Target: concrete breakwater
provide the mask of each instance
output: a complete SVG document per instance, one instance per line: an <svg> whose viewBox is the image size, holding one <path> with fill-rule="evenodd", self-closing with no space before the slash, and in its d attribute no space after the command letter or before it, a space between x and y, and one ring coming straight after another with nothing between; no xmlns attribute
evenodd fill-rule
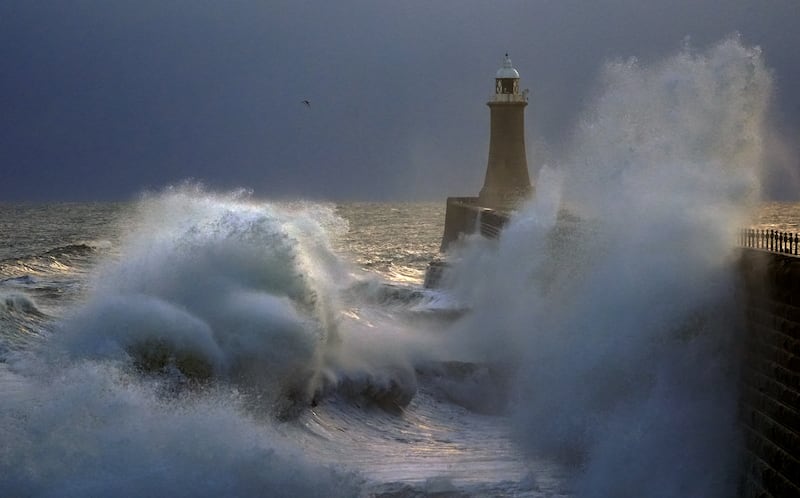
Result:
<svg viewBox="0 0 800 498"><path fill-rule="evenodd" d="M460 239L468 235L477 234L489 238L497 238L511 216L508 212L488 208L480 205L479 197L449 197L447 199L444 231L440 249L443 254L455 243ZM440 285L444 272L448 266L446 260L438 260L430 263L427 270L424 284L425 288L434 288Z"/></svg>
<svg viewBox="0 0 800 498"><path fill-rule="evenodd" d="M485 237L496 238L509 219L509 213L481 206L478 197L448 197L446 206L445 225L441 248L442 252L446 251L460 236L478 233Z"/></svg>
<svg viewBox="0 0 800 498"><path fill-rule="evenodd" d="M448 197L444 223L444 234L442 238L441 253L445 252L461 239L468 235L479 234L490 239L494 239L500 236L500 232L509 220L510 214L506 212L488 208L480 205L479 197ZM425 274L425 287L430 289L439 286L443 275L448 266L446 260L438 260L430 263Z"/></svg>
<svg viewBox="0 0 800 498"><path fill-rule="evenodd" d="M777 497L800 496L800 258L793 255L797 253L796 236L780 233L763 235L749 230L744 232L739 269L742 277L746 324L746 332L743 345L740 412L744 434L744 468L741 493L743 497ZM791 239L794 243L783 245Z"/></svg>

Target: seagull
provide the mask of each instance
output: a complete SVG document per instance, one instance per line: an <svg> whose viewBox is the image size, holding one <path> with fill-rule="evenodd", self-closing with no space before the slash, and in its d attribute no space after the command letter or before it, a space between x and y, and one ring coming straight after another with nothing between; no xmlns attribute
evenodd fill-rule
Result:
<svg viewBox="0 0 800 498"><path fill-rule="evenodd" d="M310 108L310 101L306 100L302 100L301 102L306 105L306 107Z"/></svg>

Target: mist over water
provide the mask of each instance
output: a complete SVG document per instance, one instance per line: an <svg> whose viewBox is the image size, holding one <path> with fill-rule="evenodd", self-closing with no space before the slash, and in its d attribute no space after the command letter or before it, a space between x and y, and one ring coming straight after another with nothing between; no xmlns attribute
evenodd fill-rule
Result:
<svg viewBox="0 0 800 498"><path fill-rule="evenodd" d="M474 310L460 327L460 338L484 361L513 363L516 370L513 410L514 425L529 452L553 456L572 465L579 473L574 485L577 496L722 497L735 495L737 453L735 344L740 320L732 268L736 229L746 223L759 192L758 173L771 79L758 51L730 38L701 53L688 47L658 64L642 65L633 60L608 63L596 98L576 134L572 155L563 163L542 170L535 199L523 208L497 242L478 241L462 251L460 264L453 270L457 292Z"/></svg>

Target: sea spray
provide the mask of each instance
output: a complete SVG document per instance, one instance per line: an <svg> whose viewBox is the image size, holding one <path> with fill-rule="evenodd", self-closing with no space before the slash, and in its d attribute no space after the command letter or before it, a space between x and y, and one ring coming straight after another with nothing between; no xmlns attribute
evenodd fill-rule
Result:
<svg viewBox="0 0 800 498"><path fill-rule="evenodd" d="M423 326L427 319L417 317L412 328L399 316L413 316L412 305L424 300L424 292L380 282L376 277L364 275L331 249L331 242L347 228L330 206L311 204L278 205L254 201L244 193L216 194L190 184L145 196L120 223L127 231L108 261L94 268L83 303L53 322L41 343L14 355L0 372L4 403L0 410L3 440L11 442L0 451L1 489L18 494L77 496L108 493L116 483L124 482L128 495L153 494L154 490L189 495L353 496L359 481L342 470L326 469L306 458L294 446L291 425L316 404L333 403L332 409L382 407L393 413L410 402L418 387L415 366L436 356L438 342Z"/></svg>
<svg viewBox="0 0 800 498"><path fill-rule="evenodd" d="M249 415L242 398L236 391L223 388L169 398L157 396L157 387L110 361L80 361L58 368L56 373L36 367L37 373L15 374L0 367L0 385L4 391L0 412L0 493L4 496L67 497L102 496L138 497L143 496L167 496L186 497L205 496L348 497L357 495L360 481L352 475L314 464L271 426Z"/></svg>
<svg viewBox="0 0 800 498"><path fill-rule="evenodd" d="M0 413L4 445L0 455L0 489L13 495L72 496L115 493L123 495L162 494L194 496L354 496L359 485L353 476L309 462L278 429L276 420L294 417L331 392L342 392L390 407L406 405L416 389L415 372L408 357L409 343L390 322L375 330L369 319L386 319L340 301L363 299L353 267L330 249L331 240L347 228L330 206L311 204L278 205L255 202L244 193L216 194L190 184L145 196L122 223L128 229L113 257L95 269L84 303L51 325L46 341L9 359L0 374L4 400Z"/></svg>
<svg viewBox="0 0 800 498"><path fill-rule="evenodd" d="M123 243L121 258L98 270L89 302L60 325L56 338L74 358L132 358L136 365L150 371L174 367L187 375L186 366L203 378L212 376L258 387L259 394L272 403L283 403L286 397L301 401L310 399L322 345L337 338L333 286L347 281L334 272L344 272L326 245L328 238L321 225L326 213L331 224L337 219L330 211L318 206L290 210L252 203L235 194L227 196L214 195L189 185L162 194L146 197L139 205L133 228Z"/></svg>
<svg viewBox="0 0 800 498"><path fill-rule="evenodd" d="M416 388L413 360L433 343L419 327L412 328L396 319L391 305L375 303L376 294L386 294L390 289L373 276L364 275L332 248L333 242L347 231L347 222L336 215L332 206L309 203L276 204L253 202L244 191L218 195L189 184L145 196L128 223L129 234L122 239L119 257L96 270L89 302L59 324L54 343L75 358L131 360L137 368L152 373L171 371L196 380L219 379L253 391L265 408L274 403L274 411L287 415L342 387L403 405L409 402Z"/></svg>
<svg viewBox="0 0 800 498"><path fill-rule="evenodd" d="M759 51L732 37L700 53L688 47L664 61L645 65L633 60L608 63L597 97L577 131L572 154L556 168L560 177L547 172L539 182L537 193L556 188L562 210L556 217L551 203L536 199L521 210L498 241L465 248L454 272L454 292L471 303L474 311L453 331L460 344L470 345L474 359L511 366L517 371L512 414L523 445L533 453L555 456L575 465L577 496L722 497L734 495L737 459L735 346L739 322L732 263L736 228L743 223L758 195L758 176L764 123L771 83Z"/></svg>
<svg viewBox="0 0 800 498"><path fill-rule="evenodd" d="M345 227L330 207L315 205L280 207L251 201L241 193L215 195L195 186L188 185L143 197L126 223L128 231L114 257L95 269L84 304L49 326L43 341L9 356L0 370L0 441L0 496L147 496L352 496L358 493L359 481L350 475L313 463L275 429L274 417L309 403L323 349L336 335L334 286L347 284L348 265L326 253L329 235Z"/></svg>

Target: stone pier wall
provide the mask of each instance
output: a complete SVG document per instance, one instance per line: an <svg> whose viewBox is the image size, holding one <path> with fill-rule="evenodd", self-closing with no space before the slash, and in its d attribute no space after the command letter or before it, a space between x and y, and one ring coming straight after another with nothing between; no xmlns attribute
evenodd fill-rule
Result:
<svg viewBox="0 0 800 498"><path fill-rule="evenodd" d="M744 474L741 491L742 497L800 497L800 258L756 249L742 249L740 268L743 277L747 319L747 333L744 350L741 397L741 416L745 438Z"/></svg>
<svg viewBox="0 0 800 498"><path fill-rule="evenodd" d="M478 197L448 197L446 205L445 224L443 236L440 251L444 252L448 249L450 245L457 241L459 237L468 234L474 233L479 213L477 206Z"/></svg>
<svg viewBox="0 0 800 498"><path fill-rule="evenodd" d="M509 215L504 212L479 205L479 199L475 197L448 197L446 206L445 225L441 248L442 253L446 251L450 245L463 236L478 233L487 238L495 238L499 237L500 232L509 219Z"/></svg>

